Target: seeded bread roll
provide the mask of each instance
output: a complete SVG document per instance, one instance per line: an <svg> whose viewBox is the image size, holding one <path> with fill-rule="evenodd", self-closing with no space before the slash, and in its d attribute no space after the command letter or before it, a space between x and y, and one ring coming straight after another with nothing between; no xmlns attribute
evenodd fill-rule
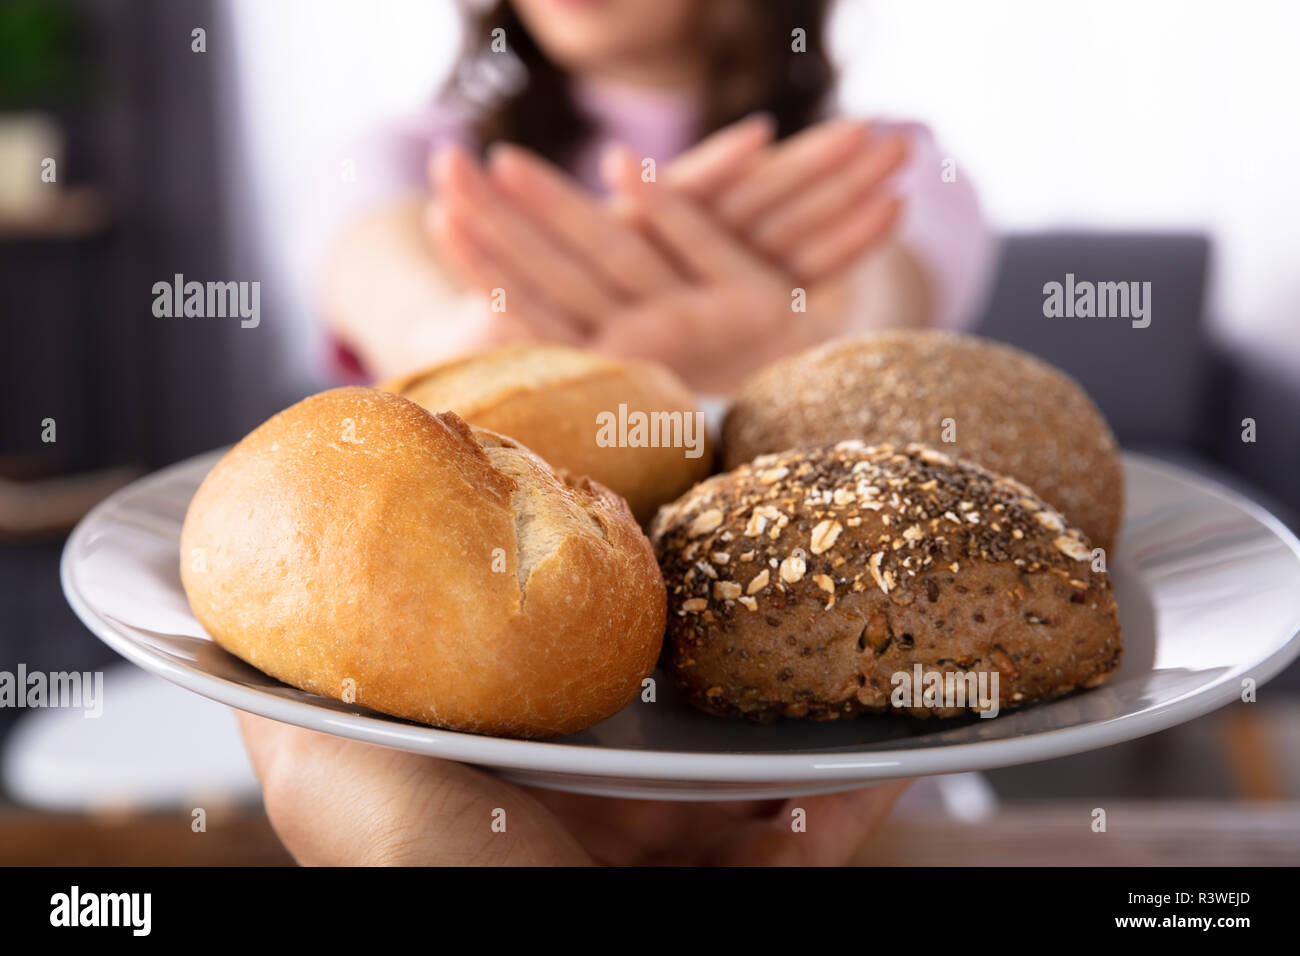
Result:
<svg viewBox="0 0 1300 956"><path fill-rule="evenodd" d="M442 364L377 386L401 395L433 412L452 411L470 423L515 438L552 465L593 479L626 498L638 520L647 523L661 503L672 500L712 471L713 453L699 408L689 389L669 370L652 362L612 360L589 352L564 347L524 345L493 350ZM658 422L668 428L667 433L656 427L639 436L634 430L637 416L658 416L642 420L648 425ZM631 426L621 441L617 426L622 405ZM658 436L664 440L656 447L645 444ZM614 430L601 430L612 418Z"/></svg>
<svg viewBox="0 0 1300 956"><path fill-rule="evenodd" d="M572 733L600 721L632 700L655 665L664 633L665 593L652 550L623 500L589 479L570 480L513 440L467 425L452 413L434 415L398 396L372 389L342 388L310 397L268 420L232 449L207 476L190 504L181 537L182 581L195 616L219 645L273 677L322 697L347 698L384 713L458 730L526 738Z"/></svg>
<svg viewBox="0 0 1300 956"><path fill-rule="evenodd" d="M723 426L724 467L732 468L761 454L856 439L872 443L925 443L1021 481L1068 517L1095 545L1111 550L1123 514L1123 476L1117 443L1105 420L1081 387L1063 372L1019 350L975 337L935 331L887 332L829 343L777 362L754 374L739 390Z"/></svg>
<svg viewBox="0 0 1300 956"><path fill-rule="evenodd" d="M670 594L666 663L696 706L714 714L768 720L779 716L824 720L890 710L895 674L936 671L997 673L999 707L1022 705L1102 683L1117 667L1122 653L1117 612L1107 574L1093 571L1085 538L1024 485L919 445L870 447L853 440L819 449L768 455L704 482L660 511L651 533ZM954 716L960 707L906 706L906 714Z"/></svg>

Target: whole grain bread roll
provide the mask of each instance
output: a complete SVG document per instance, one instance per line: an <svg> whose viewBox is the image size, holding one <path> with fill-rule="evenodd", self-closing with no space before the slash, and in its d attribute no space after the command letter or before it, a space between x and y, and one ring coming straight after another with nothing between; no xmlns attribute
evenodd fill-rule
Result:
<svg viewBox="0 0 1300 956"><path fill-rule="evenodd" d="M630 702L656 663L664 630L665 591L651 548L623 500L593 481L564 477L515 441L467 425L452 413L434 415L398 396L372 389L342 388L315 395L272 417L232 449L207 476L190 504L181 536L181 576L193 613L219 645L266 673L305 691L355 702L389 714L456 730L524 737L544 737L582 730Z"/></svg>
<svg viewBox="0 0 1300 956"><path fill-rule="evenodd" d="M710 713L766 720L781 716L824 720L895 709L895 675L922 672L986 674L988 687L997 673L999 709L1029 703L1101 683L1117 668L1121 653L1120 629L1109 578L1094 569L1084 537L1024 485L919 445L873 447L850 441L824 448L767 455L704 482L659 512L651 532L670 596L666 663L693 703ZM952 717L964 709L938 700L930 707L904 696L903 713Z"/></svg>
<svg viewBox="0 0 1300 956"><path fill-rule="evenodd" d="M470 423L515 438L555 467L588 476L625 498L640 522L648 522L660 504L673 499L712 471L713 453L703 415L689 389L668 369L648 361L619 361L563 346L523 345L494 350L451 361L376 386L403 396L433 412L452 411ZM636 433L638 421L647 426L643 434Z"/></svg>
<svg viewBox="0 0 1300 956"><path fill-rule="evenodd" d="M1019 480L1066 515L1095 545L1111 550L1123 515L1123 474L1117 443L1102 415L1080 386L1065 373L1022 351L973 336L935 331L898 331L831 342L768 365L741 385L723 425L724 467L730 469L761 454L858 438L869 443L924 443Z"/></svg>

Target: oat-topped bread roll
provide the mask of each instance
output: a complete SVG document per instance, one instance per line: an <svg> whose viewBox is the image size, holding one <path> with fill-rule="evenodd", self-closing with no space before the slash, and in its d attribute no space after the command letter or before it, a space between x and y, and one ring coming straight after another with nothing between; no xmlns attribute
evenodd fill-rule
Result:
<svg viewBox="0 0 1300 956"><path fill-rule="evenodd" d="M768 455L706 481L660 511L651 533L669 592L667 663L693 702L706 711L761 720L781 716L824 720L890 710L895 674L922 671L997 673L1000 708L1023 704L1102 683L1118 666L1122 644L1108 575L1093 571L1084 537L1023 485L919 445L870 447L854 440L818 449ZM907 707L908 714L953 716L954 707Z"/></svg>
<svg viewBox="0 0 1300 956"><path fill-rule="evenodd" d="M568 480L515 441L469 426L451 413L434 415L398 396L372 389L342 388L310 397L268 420L232 449L207 476L190 504L181 538L181 576L192 610L216 643L273 677L315 694L354 701L386 713L452 729L525 737L543 737L581 730L616 712L633 698L656 663L664 629L665 593L651 547L622 499L588 479Z"/></svg>
<svg viewBox="0 0 1300 956"><path fill-rule="evenodd" d="M761 454L858 438L867 442L923 442L1024 482L1071 520L1094 544L1109 550L1113 546L1123 513L1123 476L1117 443L1102 415L1079 385L1065 373L1020 350L975 337L936 331L886 332L832 342L766 366L742 385L722 427L725 468L732 468Z"/></svg>
<svg viewBox="0 0 1300 956"><path fill-rule="evenodd" d="M515 438L555 467L590 477L626 498L638 520L648 522L659 505L674 498L711 472L713 454L704 420L693 394L670 370L649 361L616 361L590 352L558 346L524 345L489 351L429 368L376 386L413 400L432 412L453 411L468 422Z"/></svg>

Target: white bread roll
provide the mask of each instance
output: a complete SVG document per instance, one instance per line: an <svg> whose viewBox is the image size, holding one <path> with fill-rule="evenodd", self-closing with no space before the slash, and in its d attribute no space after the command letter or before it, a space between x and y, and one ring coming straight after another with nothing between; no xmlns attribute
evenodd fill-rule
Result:
<svg viewBox="0 0 1300 956"><path fill-rule="evenodd" d="M190 504L181 538L181 576L194 614L219 645L273 677L312 693L355 702L389 714L457 730L538 738L574 732L608 717L633 699L656 663L665 626L665 589L651 548L622 499L592 481L558 476L545 462L512 440L467 425L453 414L434 415L398 396L372 389L342 388L315 395L272 417L232 449L207 476Z"/></svg>
<svg viewBox="0 0 1300 956"><path fill-rule="evenodd" d="M690 390L668 369L647 361L620 361L562 346L525 345L503 348L465 357L379 384L378 388L400 394L433 412L451 411L470 423L516 439L552 465L578 475L587 475L626 499L639 522L647 523L660 505L675 498L711 473L713 454L703 416ZM602 422L619 418L621 405L627 417L652 416L680 431L681 443L638 446L636 435L629 430L630 441L603 445ZM655 439L652 428L645 438Z"/></svg>

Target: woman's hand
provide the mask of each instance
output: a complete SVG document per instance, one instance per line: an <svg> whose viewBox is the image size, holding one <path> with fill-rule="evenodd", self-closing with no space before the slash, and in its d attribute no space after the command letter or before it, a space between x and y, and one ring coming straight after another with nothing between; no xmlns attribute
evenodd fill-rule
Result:
<svg viewBox="0 0 1300 956"><path fill-rule="evenodd" d="M453 145L433 158L430 174L435 196L429 208L429 229L444 258L456 268L467 283L489 293L505 289L507 313L512 309L544 339L579 345L611 311L612 302L627 306L681 285L685 278L674 264L610 205L594 199L565 173L524 149L504 144L493 147L483 171L462 149ZM733 175L771 141L772 127L762 116L739 122L706 139L673 164L669 172L686 188L701 189Z"/></svg>
<svg viewBox="0 0 1300 956"><path fill-rule="evenodd" d="M711 211L732 233L804 283L824 282L869 251L887 232L899 213L899 200L882 185L906 158L906 142L899 136L874 137L869 124L850 120L835 120L815 125L767 149L719 149L715 146L737 138L738 123L687 152L670 166L664 183Z"/></svg>
<svg viewBox="0 0 1300 956"><path fill-rule="evenodd" d="M857 791L776 801L712 803L653 802L591 797L516 786L465 765L351 741L240 713L240 724L274 830L298 862L307 865L691 865L841 865L851 862L860 848L879 827L908 782L891 783ZM804 830L792 826L801 808Z"/></svg>
<svg viewBox="0 0 1300 956"><path fill-rule="evenodd" d="M708 209L736 238L804 282L823 281L873 248L896 220L900 203L883 185L906 158L906 142L899 136L874 137L865 122L840 120L819 124L773 147L771 123L762 113L713 134L666 166L662 183ZM537 233L550 231L546 256L565 246L627 298L659 292L672 282L671 267L625 229L626 214L612 220L606 207L588 195L564 173L525 149L504 144L492 148L487 173L496 195L473 172L467 156L454 148L436 164L435 185L445 192L464 239L474 240L475 216L488 219L478 231L502 240L512 235L524 242L543 241ZM521 227L503 214L502 203L513 202L529 221Z"/></svg>
<svg viewBox="0 0 1300 956"><path fill-rule="evenodd" d="M826 277L810 282L767 259L730 233L716 218L677 189L640 181L636 158L624 151L608 156L607 176L633 220L680 263L694 281L612 315L597 331L591 346L609 354L650 357L671 366L696 388L726 392L756 368L779 357L832 337L844 329L852 303L848 281L832 267L805 272ZM824 263L832 263L840 254L828 247Z"/></svg>
<svg viewBox="0 0 1300 956"><path fill-rule="evenodd" d="M674 275L662 258L635 231L617 227L612 218L590 207L577 189L569 192L561 215L543 216L530 213L502 192L461 148L452 146L436 157L432 173L438 196L430 210L430 228L445 257L469 284L489 293L505 295L499 311L527 322L542 339L579 345L621 301L608 269L600 269L595 258L560 237L567 224L580 220L592 243L615 243L645 274L671 279Z"/></svg>
<svg viewBox="0 0 1300 956"><path fill-rule="evenodd" d="M819 125L777 146L770 146L771 126L760 116L718 132L669 166L661 181L642 183L640 161L625 150L613 150L603 166L616 198L612 204L595 201L563 173L519 147L493 148L486 172L461 151L452 149L436 159L433 175L438 194L429 225L444 254L472 285L507 298L499 324L521 330L515 336L591 347L614 354L650 357L668 363L696 387L722 392L758 366L782 354L828 338L844 327L852 302L845 270L879 242L898 216L898 201L880 186L904 158L901 139L873 140L864 124L841 121Z"/></svg>
<svg viewBox="0 0 1300 956"><path fill-rule="evenodd" d="M733 280L694 283L617 312L587 343L588 348L619 358L648 358L670 367L695 390L710 394L728 394L756 369L786 355L825 341L842 330L850 301L849 289L838 283L813 289L814 301L822 304L805 312L795 311L803 292L766 281Z"/></svg>

